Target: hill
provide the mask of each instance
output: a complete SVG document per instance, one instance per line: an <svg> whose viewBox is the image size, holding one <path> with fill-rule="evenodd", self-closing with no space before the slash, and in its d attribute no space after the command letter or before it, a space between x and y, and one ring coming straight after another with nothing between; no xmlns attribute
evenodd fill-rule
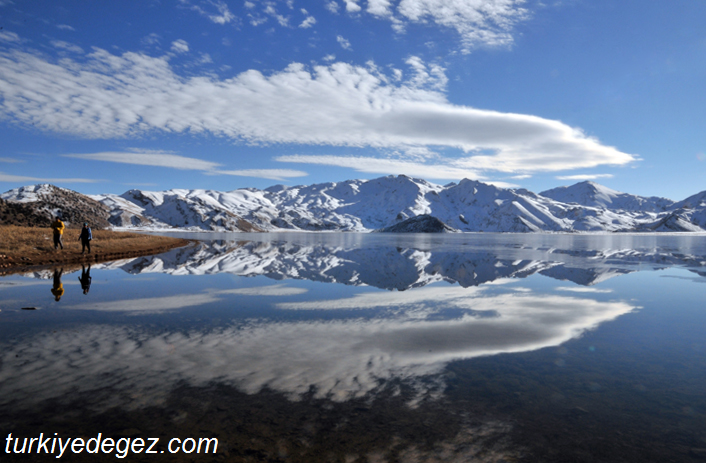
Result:
<svg viewBox="0 0 706 463"><path fill-rule="evenodd" d="M26 186L8 191L0 196L3 201L0 205L0 223L10 225L47 227L58 214L69 228L80 228L83 222L89 223L92 228L99 229L110 227L108 220L110 209L105 205L87 196L71 190L61 188L48 184L40 184L36 185Z"/></svg>

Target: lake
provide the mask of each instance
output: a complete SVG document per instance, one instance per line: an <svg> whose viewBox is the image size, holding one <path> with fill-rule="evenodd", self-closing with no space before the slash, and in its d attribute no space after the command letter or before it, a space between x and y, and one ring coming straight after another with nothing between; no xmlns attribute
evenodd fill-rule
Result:
<svg viewBox="0 0 706 463"><path fill-rule="evenodd" d="M444 462L698 462L706 458L706 236L682 235L480 234L408 235L342 233L271 233L267 234L183 234L199 244L155 256L0 278L0 453L4 461L54 461L69 439L79 453L65 446L64 461L94 461L125 457L127 461Z"/></svg>

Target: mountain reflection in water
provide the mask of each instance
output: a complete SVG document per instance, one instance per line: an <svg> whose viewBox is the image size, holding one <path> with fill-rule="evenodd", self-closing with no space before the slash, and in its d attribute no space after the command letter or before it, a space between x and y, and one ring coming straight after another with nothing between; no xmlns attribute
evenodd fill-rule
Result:
<svg viewBox="0 0 706 463"><path fill-rule="evenodd" d="M133 427L149 413L156 415L139 425L142 432L207 428L222 435L228 459L238 461L500 461L504 460L547 461L601 461L578 443L577 430L603 421L608 410L592 410L563 386L552 389L568 371L595 392L613 379L621 356L636 350L630 346L649 334L635 331L625 314L641 315L642 323L655 317L654 288L641 288L639 270L678 268L673 280L691 287L704 276L706 246L696 237L594 237L457 236L447 237L292 235L209 241L160 255L93 266L93 289L86 296L68 286L60 302L38 302L31 279L15 277L0 282L3 334L0 363L0 429L49 432L32 425L37 419L65 426L104 426L92 434ZM706 401L688 405L693 413L676 427L687 426L679 462L700 454L702 431L689 428L703 418ZM601 349L618 357L595 364L596 354L571 367L568 347L602 339ZM534 441L544 425L553 428L566 426L562 453ZM593 430L586 443L616 439L614 431L632 433L630 439L654 439L649 430L629 431L615 418L613 433ZM605 461L627 461L648 451L638 443L627 449L611 442ZM26 304L41 307L34 323L13 307ZM662 381L640 372L623 371L625 378L639 376L642 384ZM633 339L606 337L619 324ZM546 402L546 421L536 424L537 404ZM653 272L641 272L652 285L665 282ZM66 410L77 408L85 424L79 425ZM661 458L666 454L654 441L649 451ZM352 434L366 442L354 450ZM280 414L299 416L299 426ZM523 426L531 421L537 429L529 433ZM644 410L644 419L654 418L654 410ZM52 272L37 272L34 277L48 278ZM596 352L592 343L583 352ZM183 393L195 398L186 404ZM120 415L114 424L107 415Z"/></svg>

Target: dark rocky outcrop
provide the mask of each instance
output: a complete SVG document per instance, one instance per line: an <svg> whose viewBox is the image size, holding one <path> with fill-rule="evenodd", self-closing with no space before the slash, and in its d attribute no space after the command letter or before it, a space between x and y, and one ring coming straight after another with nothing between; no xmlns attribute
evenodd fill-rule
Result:
<svg viewBox="0 0 706 463"><path fill-rule="evenodd" d="M397 224L391 226L376 230L376 232L389 233L440 233L457 232L459 231L447 225L437 218L427 214L407 219Z"/></svg>

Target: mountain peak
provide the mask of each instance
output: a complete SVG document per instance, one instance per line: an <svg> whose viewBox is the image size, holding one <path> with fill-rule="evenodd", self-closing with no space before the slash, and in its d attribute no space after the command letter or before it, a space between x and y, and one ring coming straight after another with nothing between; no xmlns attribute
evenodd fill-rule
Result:
<svg viewBox="0 0 706 463"><path fill-rule="evenodd" d="M665 198L651 197L644 197L623 193L592 181L586 180L570 186L563 186L541 192L541 196L565 203L605 209L616 210L657 212L665 210L672 205L673 201Z"/></svg>

